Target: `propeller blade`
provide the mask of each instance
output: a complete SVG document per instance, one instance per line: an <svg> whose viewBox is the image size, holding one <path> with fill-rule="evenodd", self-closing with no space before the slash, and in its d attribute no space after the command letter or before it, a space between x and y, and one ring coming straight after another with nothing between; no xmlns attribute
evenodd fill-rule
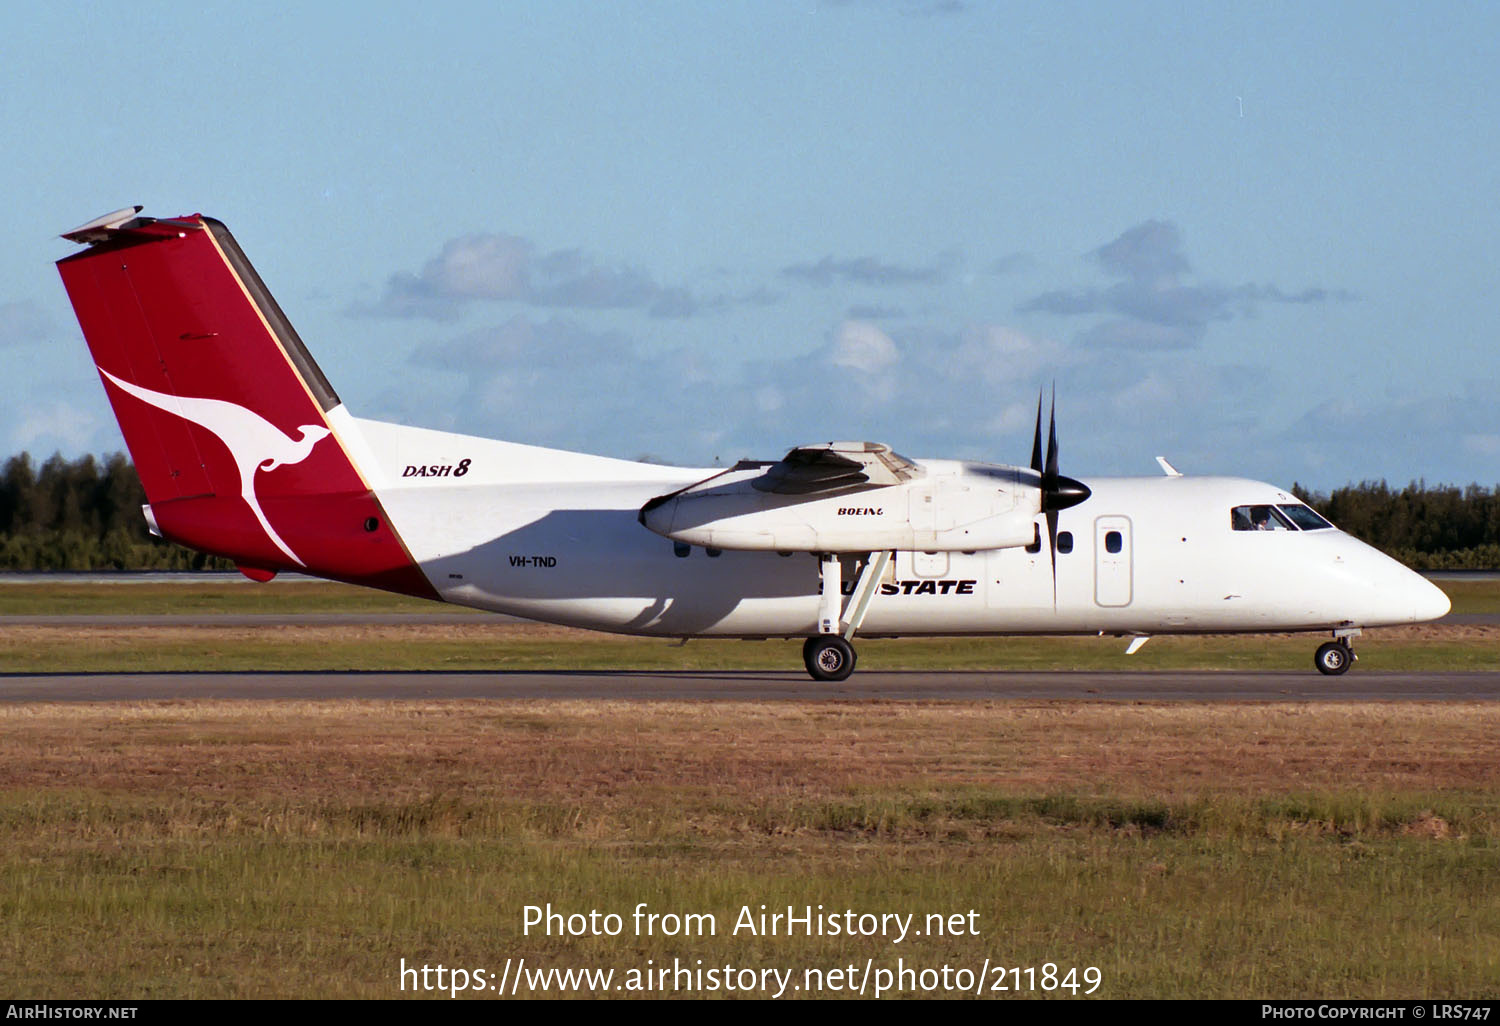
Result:
<svg viewBox="0 0 1500 1026"><path fill-rule="evenodd" d="M1042 391L1039 389L1035 431L1030 465L1032 470L1040 475L1043 469L1041 443Z"/></svg>
<svg viewBox="0 0 1500 1026"><path fill-rule="evenodd" d="M1057 567L1056 562L1058 526L1058 513L1053 510L1047 510L1046 515L1049 539L1049 551L1051 562L1054 611L1057 607Z"/></svg>
<svg viewBox="0 0 1500 1026"><path fill-rule="evenodd" d="M1044 489L1047 482L1056 479L1058 475L1058 451L1056 435L1055 402L1055 384L1054 386L1050 415L1049 434L1044 481Z"/></svg>
<svg viewBox="0 0 1500 1026"><path fill-rule="evenodd" d="M1059 531L1059 511L1077 505L1090 497L1091 490L1081 482L1061 475L1059 469L1059 449L1056 430L1056 391L1054 382L1049 422L1048 439L1044 464L1042 460L1041 441L1041 398L1039 394L1038 410L1031 465L1039 474L1040 511L1045 514L1048 530L1049 556L1052 575L1054 610L1057 605L1057 542Z"/></svg>
<svg viewBox="0 0 1500 1026"><path fill-rule="evenodd" d="M1057 552L1058 514L1052 502L1059 476L1055 408L1056 390L1054 381L1051 406L1049 413L1049 430L1045 469L1042 479L1042 508L1045 512L1048 528L1054 611L1057 607Z"/></svg>
<svg viewBox="0 0 1500 1026"><path fill-rule="evenodd" d="M1090 488L1078 481L1061 475L1059 471L1059 448L1056 435L1055 388L1049 421L1049 432L1045 466L1044 470L1038 466L1037 454L1040 448L1040 404L1038 415L1037 434L1033 457L1033 469L1041 469L1041 511L1053 512L1074 506L1086 500L1091 494Z"/></svg>

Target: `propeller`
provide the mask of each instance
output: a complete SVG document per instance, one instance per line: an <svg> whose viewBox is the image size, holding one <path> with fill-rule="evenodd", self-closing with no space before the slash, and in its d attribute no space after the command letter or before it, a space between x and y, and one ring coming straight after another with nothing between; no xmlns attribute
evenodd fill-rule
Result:
<svg viewBox="0 0 1500 1026"><path fill-rule="evenodd" d="M1080 481L1060 475L1059 466L1055 411L1055 383L1053 389L1045 463L1042 458L1041 423L1042 395L1039 391L1036 423L1030 468L1040 476L1040 511L1046 516L1054 595L1054 609L1056 605L1056 560L1059 511L1078 505L1090 497L1091 490Z"/></svg>

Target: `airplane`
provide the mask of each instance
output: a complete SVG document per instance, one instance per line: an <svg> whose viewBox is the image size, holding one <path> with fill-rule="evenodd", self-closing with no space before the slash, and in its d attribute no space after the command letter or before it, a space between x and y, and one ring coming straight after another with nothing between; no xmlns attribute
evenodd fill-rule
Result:
<svg viewBox="0 0 1500 1026"><path fill-rule="evenodd" d="M556 624L659 638L803 638L804 667L815 680L844 681L856 667L855 638L956 635L1107 635L1129 638L1128 655L1157 634L1326 632L1313 663L1325 675L1347 672L1362 628L1436 620L1451 608L1445 593L1398 562L1341 531L1282 488L1252 480L1182 475L1160 456L1163 476L1075 479L1060 474L1055 390L1044 451L1040 396L1030 462L1024 467L945 459L909 459L881 442L831 442L796 446L779 460L744 460L727 469L661 466L360 419L348 411L223 222L199 214L156 220L135 205L94 220L61 236L87 247L56 262L149 501L143 511L153 534L231 560L250 578L263 582L286 570Z"/></svg>

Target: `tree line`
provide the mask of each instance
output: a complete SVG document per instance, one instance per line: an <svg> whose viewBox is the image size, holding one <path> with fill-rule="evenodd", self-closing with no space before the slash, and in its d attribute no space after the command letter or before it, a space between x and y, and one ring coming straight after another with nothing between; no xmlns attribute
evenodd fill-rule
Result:
<svg viewBox="0 0 1500 1026"><path fill-rule="evenodd" d="M37 468L27 452L7 459L0 474L0 570L19 571L84 570L173 570L232 569L234 564L159 539L149 534L142 510L147 498L128 456L118 452L98 461L91 455L69 461L56 454Z"/></svg>
<svg viewBox="0 0 1500 1026"><path fill-rule="evenodd" d="M231 563L150 536L141 509L147 500L132 465L123 452L97 459L92 454L69 461L56 454L37 467L28 453L8 458L0 475L0 570L23 571L76 570L184 570L233 568ZM1464 488L1415 482L1396 490L1383 481L1367 481L1321 494L1294 485L1294 493L1344 530L1418 569L1500 569L1500 487L1493 489L1472 484Z"/></svg>
<svg viewBox="0 0 1500 1026"><path fill-rule="evenodd" d="M1493 489L1474 484L1462 488L1445 485L1428 486L1423 480L1395 490L1382 480L1344 486L1327 494L1307 492L1295 484L1292 491L1340 528L1414 568L1434 570L1473 569L1500 570L1500 485Z"/></svg>

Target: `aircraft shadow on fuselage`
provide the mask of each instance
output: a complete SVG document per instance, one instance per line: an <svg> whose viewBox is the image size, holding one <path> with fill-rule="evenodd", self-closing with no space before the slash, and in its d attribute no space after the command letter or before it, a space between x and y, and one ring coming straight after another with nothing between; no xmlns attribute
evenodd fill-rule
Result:
<svg viewBox="0 0 1500 1026"><path fill-rule="evenodd" d="M818 570L815 559L799 552L783 558L774 553L723 551L714 556L696 545L679 557L675 544L640 525L636 509L564 509L550 511L536 520L463 551L439 557L428 564L429 575L441 582L464 581L499 597L519 600L580 601L640 600L640 611L611 629L675 637L711 629L746 599L806 597L810 626L816 613Z"/></svg>

